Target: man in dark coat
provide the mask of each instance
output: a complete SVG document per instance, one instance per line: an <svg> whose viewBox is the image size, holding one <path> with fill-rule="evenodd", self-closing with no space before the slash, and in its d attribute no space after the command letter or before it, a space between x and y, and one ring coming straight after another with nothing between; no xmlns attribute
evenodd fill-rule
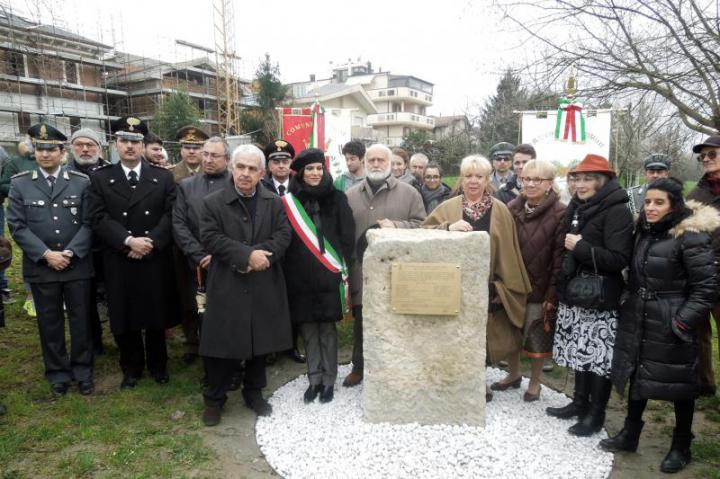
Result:
<svg viewBox="0 0 720 479"><path fill-rule="evenodd" d="M28 130L36 149L37 170L19 173L12 178L9 196L8 223L11 234L23 252L23 276L30 284L36 304L38 325L46 375L55 396L66 394L70 381L77 381L81 394L88 395L94 391L92 341L90 336L88 315L90 280L93 275L91 251L91 233L87 216L87 199L88 177L82 173L62 171L61 164L66 137L52 126L41 123ZM71 340L71 353L67 355L65 341L65 314L63 304L67 311Z"/></svg>
<svg viewBox="0 0 720 479"><path fill-rule="evenodd" d="M121 388L134 388L146 365L158 384L168 383L165 329L176 325L178 316L173 266L171 212L175 196L175 185L170 171L142 160L143 140L148 128L137 117L124 117L112 123L120 163L97 169L92 175L89 199L89 208L93 230L102 242L107 296L111 328L120 352L120 363L123 373ZM146 337L143 343L143 329Z"/></svg>
<svg viewBox="0 0 720 479"><path fill-rule="evenodd" d="M98 134L90 128L81 128L73 133L71 137L71 156L65 167L69 171L77 171L89 175L97 169L108 164L100 155L101 140ZM102 338L102 327L98 307L98 288L103 279L102 270L102 260L98 241L95 237L93 244L92 260L95 272L90 289L90 322L94 352L99 355L104 353Z"/></svg>
<svg viewBox="0 0 720 479"><path fill-rule="evenodd" d="M698 159L702 165L705 173L696 186L688 195L688 200L694 200L720 210L720 134L706 138L704 142L693 147L693 152L699 155ZM715 395L717 390L713 368L712 351L712 331L709 316L706 320L700 321L697 327L698 343L698 354L701 395ZM720 261L720 228L712 232L712 240L717 260ZM720 330L720 300L712 307L711 314L715 321L718 330ZM720 340L718 345L718 353L720 356Z"/></svg>
<svg viewBox="0 0 720 479"><path fill-rule="evenodd" d="M218 424L228 388L237 360L246 360L242 392L246 405L260 415L269 415L272 409L260 391L266 386L265 355L289 349L292 344L288 304L282 265L283 256L291 240L291 227L284 210L281 199L258 185L264 173L264 153L254 145L242 145L235 150L231 162L231 179L227 180L223 188L205 197L203 213L200 219L200 235L203 246L212 257L207 284L208 297L199 352L204 357L207 374L207 387L204 394L206 408L203 414L203 422L209 426Z"/></svg>
<svg viewBox="0 0 720 479"><path fill-rule="evenodd" d="M211 261L211 256L201 244L199 226L203 198L210 193L223 187L229 175L227 169L230 152L229 147L220 137L211 137L203 147L202 173L182 180L177 187L177 196L173 211L173 231L176 245L181 251L181 262L175 266L184 269L185 273L177 276L182 277L181 292L192 305L192 310L184 312L183 328L186 339L186 351L183 357L186 363L192 362L197 357L199 345L199 315L195 297L198 285L196 270L201 267L204 277Z"/></svg>

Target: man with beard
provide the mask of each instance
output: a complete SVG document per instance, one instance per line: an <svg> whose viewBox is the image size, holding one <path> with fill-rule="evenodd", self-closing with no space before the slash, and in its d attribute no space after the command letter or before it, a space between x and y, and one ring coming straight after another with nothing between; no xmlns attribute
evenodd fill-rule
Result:
<svg viewBox="0 0 720 479"><path fill-rule="evenodd" d="M71 135L71 159L65 167L69 171L77 171L89 175L97 169L109 163L100 157L100 151L101 143L98 134L90 128L81 128ZM94 351L97 356L104 353L102 341L102 329L100 317L98 310L98 284L103 281L102 270L102 263L98 239L93 237L92 260L96 275L91 279L90 294L90 324Z"/></svg>
<svg viewBox="0 0 720 479"><path fill-rule="evenodd" d="M186 126L177 130L176 135L176 139L180 145L180 155L181 161L175 165L172 171L175 182L178 183L183 179L195 175L201 171L202 149L203 144L210 137L202 130L193 126Z"/></svg>
<svg viewBox="0 0 720 479"><path fill-rule="evenodd" d="M103 267L106 272L105 280L111 329L120 352L120 364L123 374L121 389L135 388L146 366L156 383L163 384L169 382L165 330L176 325L178 317L173 263L171 214L176 192L175 184L170 171L143 160L142 155L147 127L139 118L130 116L118 119L110 126L115 137L119 163L97 169L92 175L89 196L89 211L93 231L102 242Z"/></svg>
<svg viewBox="0 0 720 479"><path fill-rule="evenodd" d="M354 322L353 355L352 353L353 371L344 379L343 386L348 387L356 386L362 382L364 370L363 356L362 315L362 258L361 245L366 244L365 235L369 228L418 228L426 216L422 196L415 188L399 180L391 175L391 164L392 152L386 145L376 144L368 148L365 155L365 167L366 177L358 186L347 191L348 202L353 212L356 228L355 238L358 250L349 267Z"/></svg>
<svg viewBox="0 0 720 479"><path fill-rule="evenodd" d="M163 148L163 142L161 138L152 132L149 132L145 138L145 149L144 156L147 161L156 165L166 167L166 161Z"/></svg>

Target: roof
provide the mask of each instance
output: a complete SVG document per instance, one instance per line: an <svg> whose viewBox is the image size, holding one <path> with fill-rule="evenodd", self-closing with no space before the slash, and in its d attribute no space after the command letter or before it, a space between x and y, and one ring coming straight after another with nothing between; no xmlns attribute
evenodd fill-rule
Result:
<svg viewBox="0 0 720 479"><path fill-rule="evenodd" d="M454 116L437 116L433 117L435 120L435 128L442 128L448 126L453 123L459 121L465 122L465 123L469 124L469 120L468 120L466 115L456 115Z"/></svg>
<svg viewBox="0 0 720 479"><path fill-rule="evenodd" d="M370 113L377 113L377 108L363 87L359 85L349 85L341 83L332 83L320 86L309 91L303 96L294 98L296 103L305 104L311 103L317 100L321 103L344 96L351 96Z"/></svg>
<svg viewBox="0 0 720 479"><path fill-rule="evenodd" d="M107 45L71 32L60 28L54 25L48 25L32 22L22 17L7 12L6 10L0 9L0 25L11 28L33 32L40 32L45 34L94 46L106 49L111 49L112 47Z"/></svg>

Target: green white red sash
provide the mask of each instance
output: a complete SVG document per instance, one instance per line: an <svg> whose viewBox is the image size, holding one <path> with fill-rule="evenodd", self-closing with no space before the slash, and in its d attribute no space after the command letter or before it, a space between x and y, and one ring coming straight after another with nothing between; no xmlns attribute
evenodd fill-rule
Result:
<svg viewBox="0 0 720 479"><path fill-rule="evenodd" d="M305 245L318 261L330 271L334 273L340 273L342 279L339 285L339 291L342 310L345 312L349 310L349 293L347 269L343 258L339 255L325 237L324 240L324 253L320 251L316 228L313 222L310 218L299 200L292 193L288 193L281 197L287 215L295 232Z"/></svg>

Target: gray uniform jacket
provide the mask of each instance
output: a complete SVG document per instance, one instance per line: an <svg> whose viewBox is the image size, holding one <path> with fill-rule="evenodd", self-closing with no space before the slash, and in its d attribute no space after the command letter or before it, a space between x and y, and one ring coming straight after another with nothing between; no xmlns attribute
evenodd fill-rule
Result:
<svg viewBox="0 0 720 479"><path fill-rule="evenodd" d="M200 242L200 221L203 199L210 193L222 188L226 183L229 173L225 170L222 174L211 176L200 174L181 180L178 186L176 200L173 208L172 219L173 233L176 243L188 259L193 270L197 267L201 259L209 254Z"/></svg>
<svg viewBox="0 0 720 479"><path fill-rule="evenodd" d="M17 174L11 180L7 213L9 229L13 238L23 251L23 273L26 281L38 283L80 280L93 277L93 268L91 254L92 236L87 213L87 190L90 182L87 176L78 172L62 170L58 177L52 190L43 176L37 169ZM71 265L61 271L54 271L42 257L47 250L58 251L71 250L73 254Z"/></svg>

